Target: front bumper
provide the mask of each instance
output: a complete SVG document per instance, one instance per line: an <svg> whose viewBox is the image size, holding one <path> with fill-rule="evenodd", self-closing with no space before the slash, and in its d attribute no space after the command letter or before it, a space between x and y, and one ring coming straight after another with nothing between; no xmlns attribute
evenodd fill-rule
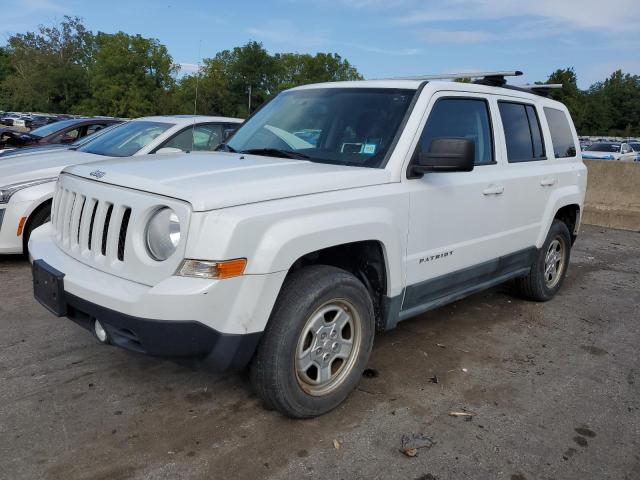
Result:
<svg viewBox="0 0 640 480"><path fill-rule="evenodd" d="M110 342L115 345L135 352L155 356L173 358L198 358L217 371L241 368L250 361L261 337L259 332L243 335L222 333L195 321L176 321L154 320L129 316L84 300L71 294L65 292L67 317L88 330L93 330L93 321L98 319L108 334Z"/></svg>
<svg viewBox="0 0 640 480"><path fill-rule="evenodd" d="M100 271L68 255L56 246L51 237L51 224L47 224L33 231L29 244L30 259L42 259L45 263L64 274L64 295L67 306L67 316L84 327L91 328L94 319L99 319L116 345L139 352L157 356L174 357L196 357L205 359L218 370L241 366L250 359L268 319L286 272L258 275L248 275L222 280L212 280L172 276L152 286L142 284Z"/></svg>
<svg viewBox="0 0 640 480"><path fill-rule="evenodd" d="M17 236L18 226L21 218L27 215L32 202L10 202L0 206L0 254L19 254L23 253L23 240L22 235Z"/></svg>

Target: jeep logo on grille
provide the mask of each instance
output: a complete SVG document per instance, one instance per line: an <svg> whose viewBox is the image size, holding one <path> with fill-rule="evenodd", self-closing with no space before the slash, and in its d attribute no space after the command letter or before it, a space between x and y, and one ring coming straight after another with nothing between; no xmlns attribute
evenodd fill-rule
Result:
<svg viewBox="0 0 640 480"><path fill-rule="evenodd" d="M90 172L90 176L92 176L98 179L102 178L105 174L106 176L106 172L103 171L98 169L99 170L97 170Z"/></svg>

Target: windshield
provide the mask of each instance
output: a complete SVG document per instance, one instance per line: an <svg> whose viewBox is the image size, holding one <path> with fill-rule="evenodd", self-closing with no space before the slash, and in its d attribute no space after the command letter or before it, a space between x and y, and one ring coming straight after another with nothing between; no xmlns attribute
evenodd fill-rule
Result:
<svg viewBox="0 0 640 480"><path fill-rule="evenodd" d="M379 168L383 166L387 152L397 132L416 90L396 89L341 88L315 88L284 92L279 95L251 118L236 132L228 144L229 149L241 152L306 159L317 162Z"/></svg>
<svg viewBox="0 0 640 480"><path fill-rule="evenodd" d="M40 138L45 137L54 133L69 126L75 125L79 121L71 119L73 120L67 120L55 122L32 130L29 134Z"/></svg>
<svg viewBox="0 0 640 480"><path fill-rule="evenodd" d="M621 148L621 144L611 143L596 143L592 145L586 150L591 151L604 152L619 153Z"/></svg>
<svg viewBox="0 0 640 480"><path fill-rule="evenodd" d="M123 157L127 157L135 154L140 150L148 145L157 137L170 128L175 124L149 121L131 121L96 137L86 144L77 149L80 151L104 156Z"/></svg>
<svg viewBox="0 0 640 480"><path fill-rule="evenodd" d="M640 143L631 143L628 145L630 145L634 152L640 152Z"/></svg>

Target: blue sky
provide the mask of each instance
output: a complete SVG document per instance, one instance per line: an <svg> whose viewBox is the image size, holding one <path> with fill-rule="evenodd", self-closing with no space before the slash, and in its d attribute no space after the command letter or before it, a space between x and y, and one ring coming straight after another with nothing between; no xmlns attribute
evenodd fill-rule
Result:
<svg viewBox="0 0 640 480"><path fill-rule="evenodd" d="M193 71L200 56L213 56L217 51L241 45L250 40L261 41L270 52L336 52L349 60L367 78L462 71L522 69L526 75L522 83L545 79L555 68L575 67L581 89L620 68L629 73L640 74L640 0L429 0L274 0L254 1L158 0L0 0L0 38L61 20L64 15L81 16L90 30L112 32L120 30L157 38L167 46L175 61L183 65L183 72Z"/></svg>

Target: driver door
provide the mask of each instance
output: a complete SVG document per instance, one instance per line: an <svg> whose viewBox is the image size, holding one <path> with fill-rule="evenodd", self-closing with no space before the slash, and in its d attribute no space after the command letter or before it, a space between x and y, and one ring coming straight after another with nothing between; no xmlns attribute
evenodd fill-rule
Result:
<svg viewBox="0 0 640 480"><path fill-rule="evenodd" d="M476 286L483 276L491 273L496 266L491 262L510 250L504 240L509 229L504 194L506 177L503 148L495 143L491 118L497 119L497 105L487 95L459 92L441 92L432 99L431 107L416 148L428 152L430 142L435 138L448 137L467 138L474 141L476 158L474 170L469 172L426 173L422 178L409 180L413 185L410 195L410 222L406 266L406 288L401 319L428 309L446 297L463 291L470 286Z"/></svg>

